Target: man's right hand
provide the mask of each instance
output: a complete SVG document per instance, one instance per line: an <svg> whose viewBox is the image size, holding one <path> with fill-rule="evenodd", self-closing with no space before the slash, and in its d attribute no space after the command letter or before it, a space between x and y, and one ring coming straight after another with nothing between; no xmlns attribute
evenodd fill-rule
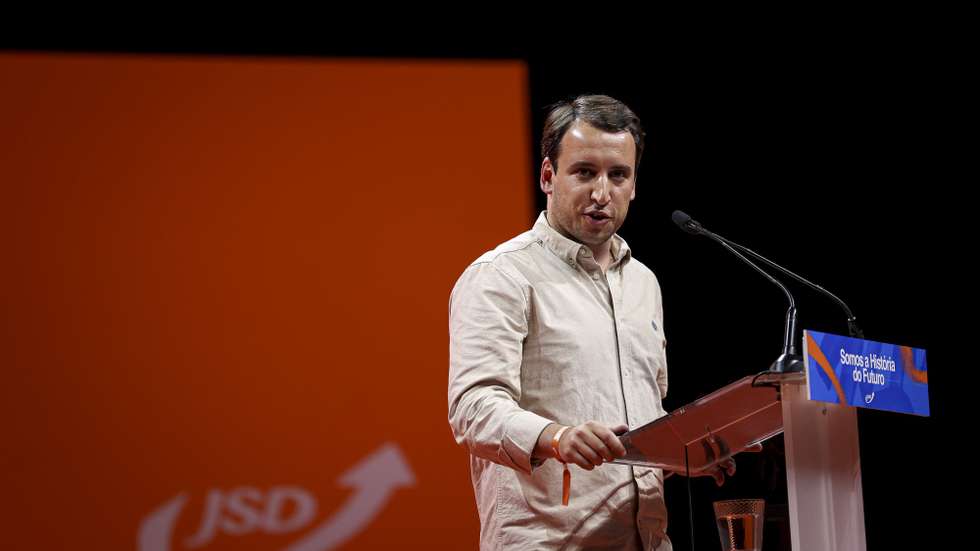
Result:
<svg viewBox="0 0 980 551"><path fill-rule="evenodd" d="M591 470L602 464L624 456L627 452L617 436L629 428L623 424L612 426L607 426L595 421L589 421L580 425L570 427L562 434L558 447L562 459L569 464L575 464L586 470ZM547 444L550 448L552 437L562 426L552 425L545 432L547 436Z"/></svg>

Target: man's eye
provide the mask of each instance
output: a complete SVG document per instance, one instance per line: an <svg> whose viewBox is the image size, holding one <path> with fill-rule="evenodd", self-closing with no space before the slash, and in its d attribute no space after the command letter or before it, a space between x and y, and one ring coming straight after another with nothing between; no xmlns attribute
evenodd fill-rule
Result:
<svg viewBox="0 0 980 551"><path fill-rule="evenodd" d="M578 170L578 174L581 176L586 177L591 177L594 173L591 169L582 168Z"/></svg>

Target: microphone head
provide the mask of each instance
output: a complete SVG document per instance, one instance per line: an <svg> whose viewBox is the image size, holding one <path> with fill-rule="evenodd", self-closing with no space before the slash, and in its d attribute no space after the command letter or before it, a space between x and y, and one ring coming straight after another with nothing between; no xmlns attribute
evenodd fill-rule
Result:
<svg viewBox="0 0 980 551"><path fill-rule="evenodd" d="M701 229L700 225L684 212L679 210L675 210L672 215L672 221L685 232L697 235L701 233Z"/></svg>

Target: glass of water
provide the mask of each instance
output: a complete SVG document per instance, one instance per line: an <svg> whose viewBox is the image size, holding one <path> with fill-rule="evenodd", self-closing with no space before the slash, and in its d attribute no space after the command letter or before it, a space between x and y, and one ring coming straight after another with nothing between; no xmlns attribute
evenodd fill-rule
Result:
<svg viewBox="0 0 980 551"><path fill-rule="evenodd" d="M719 501L714 503L715 516L723 551L761 551L762 547L765 502L761 499L744 499L740 500Z"/></svg>

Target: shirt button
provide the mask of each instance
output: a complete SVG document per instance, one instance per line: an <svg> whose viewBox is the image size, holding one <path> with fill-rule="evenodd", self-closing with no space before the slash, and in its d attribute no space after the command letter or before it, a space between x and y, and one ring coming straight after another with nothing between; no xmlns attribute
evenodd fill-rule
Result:
<svg viewBox="0 0 980 551"><path fill-rule="evenodd" d="M601 278L600 277L598 273L593 273L592 276L593 279L597 281Z"/></svg>

